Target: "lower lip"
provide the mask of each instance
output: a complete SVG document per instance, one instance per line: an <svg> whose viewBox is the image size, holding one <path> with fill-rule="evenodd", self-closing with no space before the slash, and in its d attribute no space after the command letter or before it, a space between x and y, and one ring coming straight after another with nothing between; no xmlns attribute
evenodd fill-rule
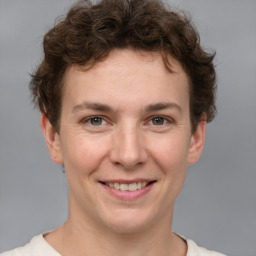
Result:
<svg viewBox="0 0 256 256"><path fill-rule="evenodd" d="M155 183L152 183L148 185L147 186L137 190L133 191L123 191L113 188L110 187L104 184L100 183L109 193L119 199L126 200L134 200L139 198L143 196L149 192L152 188Z"/></svg>

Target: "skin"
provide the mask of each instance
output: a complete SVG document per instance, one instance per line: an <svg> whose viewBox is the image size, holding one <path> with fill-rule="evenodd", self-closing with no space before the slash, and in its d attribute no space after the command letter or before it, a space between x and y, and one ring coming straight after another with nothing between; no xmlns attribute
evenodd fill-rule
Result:
<svg viewBox="0 0 256 256"><path fill-rule="evenodd" d="M51 157L54 162L64 164L69 186L69 216L65 224L56 230L46 235L45 239L58 251L63 255L121 255L153 255L186 255L186 243L176 235L171 233L172 215L175 200L180 192L186 175L187 165L195 163L200 156L204 144L205 134L205 121L200 122L195 132L191 135L191 128L189 112L189 82L186 74L179 63L174 59L170 57L173 73L168 72L159 53L135 52L127 48L126 50L113 50L106 60L97 64L87 71L75 66L70 67L66 72L64 80L62 105L59 134L55 131L46 116L42 115L41 120L41 125ZM119 198L110 193L100 181L117 180L127 181L147 179L155 181L148 192L135 199Z"/></svg>

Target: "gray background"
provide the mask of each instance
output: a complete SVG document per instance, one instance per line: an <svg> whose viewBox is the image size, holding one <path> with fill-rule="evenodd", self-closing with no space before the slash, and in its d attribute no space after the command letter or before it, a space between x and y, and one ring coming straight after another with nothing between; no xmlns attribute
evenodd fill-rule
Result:
<svg viewBox="0 0 256 256"><path fill-rule="evenodd" d="M256 256L256 169L255 165L256 151L256 4L254 0L177 0L169 2L180 8L190 11L194 21L200 32L203 45L217 50L216 62L218 75L218 96L217 100L218 114L213 123L208 125L205 149L200 162L189 168L187 179L183 190L177 201L174 216L173 230L195 240L200 245L234 256ZM73 0L0 0L0 252L23 244L29 241L32 236L56 227L64 221L67 215L67 185L60 167L51 162L39 126L39 113L32 108L28 91L29 75L42 58L41 44L43 35L53 24L56 17L66 12Z"/></svg>

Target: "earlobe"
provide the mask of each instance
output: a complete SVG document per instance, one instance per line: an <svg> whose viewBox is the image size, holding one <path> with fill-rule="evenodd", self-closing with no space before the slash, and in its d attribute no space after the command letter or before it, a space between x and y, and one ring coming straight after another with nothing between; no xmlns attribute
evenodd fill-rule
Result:
<svg viewBox="0 0 256 256"><path fill-rule="evenodd" d="M196 131L192 135L191 137L189 150L188 155L188 164L192 164L198 161L198 159L199 159L203 149L205 140L205 135L206 121L200 121L198 125Z"/></svg>
<svg viewBox="0 0 256 256"><path fill-rule="evenodd" d="M51 158L55 163L62 164L63 162L62 156L61 145L59 135L54 128L47 117L42 113L41 114L41 121L40 123L42 131L44 135L45 139Z"/></svg>

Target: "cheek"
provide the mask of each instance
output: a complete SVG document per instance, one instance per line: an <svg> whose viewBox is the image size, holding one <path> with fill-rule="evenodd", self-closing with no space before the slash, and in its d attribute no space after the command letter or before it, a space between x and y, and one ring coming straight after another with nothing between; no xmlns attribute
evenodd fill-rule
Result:
<svg viewBox="0 0 256 256"><path fill-rule="evenodd" d="M169 136L171 137L162 140L158 140L158 143L151 144L154 145L153 149L151 152L153 161L154 161L160 170L163 182L163 195L161 203L165 205L164 212L169 210L173 204L180 192L183 186L185 180L187 167L188 144L181 136L179 139L175 136Z"/></svg>
<svg viewBox="0 0 256 256"><path fill-rule="evenodd" d="M101 163L107 151L106 146L110 144L101 140L103 139L91 138L82 134L74 137L70 142L66 141L63 152L64 164L67 172L72 172L73 175L75 173L80 176L86 175L87 176L94 172Z"/></svg>
<svg viewBox="0 0 256 256"><path fill-rule="evenodd" d="M187 164L188 150L188 143L184 136L166 136L165 138L158 139L156 144L156 140L152 141L152 142L150 147L152 156L159 166L163 167L162 168L165 172L169 172L169 170L173 170L174 171L178 168L182 168L186 169Z"/></svg>

